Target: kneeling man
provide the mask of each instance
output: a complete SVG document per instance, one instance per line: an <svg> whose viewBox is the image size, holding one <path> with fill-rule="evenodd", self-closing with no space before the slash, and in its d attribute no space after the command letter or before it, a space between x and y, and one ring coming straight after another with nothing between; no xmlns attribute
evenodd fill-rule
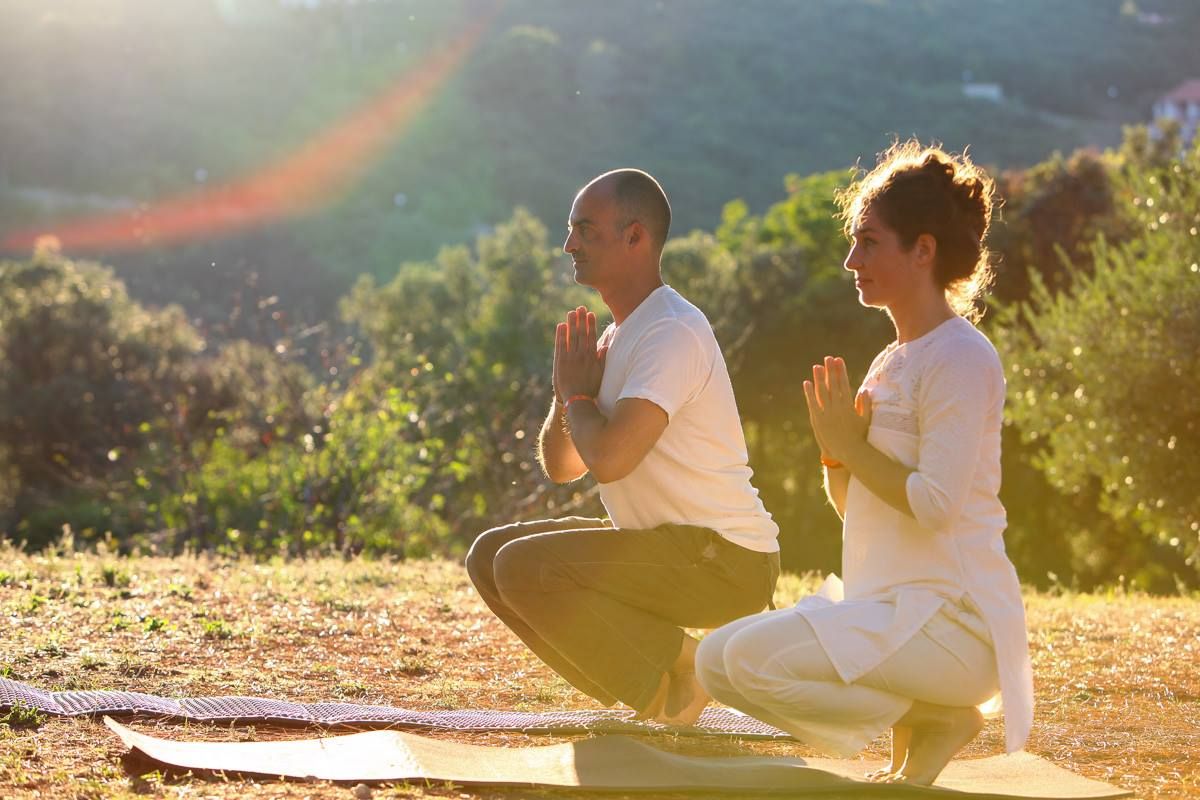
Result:
<svg viewBox="0 0 1200 800"><path fill-rule="evenodd" d="M694 723L709 700L694 676L695 641L682 628L712 628L763 609L770 601L779 569L777 528L752 486L746 446L726 365L712 330L703 313L661 280L660 259L670 226L670 206L658 181L640 170L622 169L598 176L578 193L571 209L565 251L572 256L576 282L597 289L615 322L597 337L595 314L580 306L556 330L553 370L554 402L539 435L539 460L549 479L562 484L592 473L610 520L577 517L507 525L480 534L467 557L468 573L486 603L537 655L575 687L607 705L622 701L643 717L681 726Z"/></svg>

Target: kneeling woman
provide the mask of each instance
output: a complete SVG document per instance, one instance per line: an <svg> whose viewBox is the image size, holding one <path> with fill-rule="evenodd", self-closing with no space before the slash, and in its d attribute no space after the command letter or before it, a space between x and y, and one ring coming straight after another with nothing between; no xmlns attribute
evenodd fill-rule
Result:
<svg viewBox="0 0 1200 800"><path fill-rule="evenodd" d="M892 762L873 778L930 785L952 757L981 731L984 712L996 710L1003 696L1008 751L1021 749L1032 722L1032 679L1019 581L1002 545L1006 514L998 499L1004 374L992 343L967 320L991 273L984 241L990 220L993 188L990 179L969 161L912 141L895 145L871 172L840 197L851 247L844 266L853 273L861 304L888 311L897 339L875 358L857 395L851 390L843 360L827 357L804 385L810 421L821 451L827 495L843 520L843 583L832 577L819 594L804 599L794 608L768 612L727 624L704 639L697 654L697 679L717 699L768 722L825 751L844 756L858 751L889 727L892 731Z"/></svg>

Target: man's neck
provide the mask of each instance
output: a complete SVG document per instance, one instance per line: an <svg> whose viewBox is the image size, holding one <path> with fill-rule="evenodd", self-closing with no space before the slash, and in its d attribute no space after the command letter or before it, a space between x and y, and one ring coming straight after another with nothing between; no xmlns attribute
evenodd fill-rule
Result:
<svg viewBox="0 0 1200 800"><path fill-rule="evenodd" d="M625 282L617 286L600 289L601 298L612 314L615 324L619 325L654 291L664 285L660 273L656 271L641 278Z"/></svg>

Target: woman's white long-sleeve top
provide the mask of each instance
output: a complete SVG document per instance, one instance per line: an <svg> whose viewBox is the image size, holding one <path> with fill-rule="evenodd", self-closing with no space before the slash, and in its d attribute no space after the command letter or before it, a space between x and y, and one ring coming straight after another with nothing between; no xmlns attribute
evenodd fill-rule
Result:
<svg viewBox="0 0 1200 800"><path fill-rule="evenodd" d="M1005 511L998 498L1001 477L1000 444L1005 385L1000 359L989 340L965 319L954 317L918 339L890 346L875 358L862 387L871 393L873 413L868 439L877 449L913 470L905 485L913 517L893 508L852 477L848 487L843 528L842 598L816 596L803 599L796 608L809 621L843 680L850 682L874 668L910 639L947 601L971 607L985 620L996 654L1000 694L982 707L986 714L998 712L1002 697L1008 751L1021 749L1032 726L1033 690L1025 617L1018 578L1004 548Z"/></svg>

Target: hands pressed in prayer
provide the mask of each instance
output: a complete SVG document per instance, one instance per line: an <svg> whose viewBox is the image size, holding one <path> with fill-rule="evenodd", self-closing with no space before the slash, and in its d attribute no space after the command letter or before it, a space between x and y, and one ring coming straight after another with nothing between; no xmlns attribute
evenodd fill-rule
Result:
<svg viewBox="0 0 1200 800"><path fill-rule="evenodd" d="M552 380L559 400L564 401L579 395L594 398L598 396L603 375L607 347L597 349L596 315L581 306L567 313L566 322L559 323L556 330Z"/></svg>
<svg viewBox="0 0 1200 800"><path fill-rule="evenodd" d="M851 388L844 360L839 357L825 357L823 364L813 366L813 380L803 384L810 422L816 440L820 448L822 458L842 462L850 460L852 453L866 441L871 418L871 399L868 392L862 391L855 395Z"/></svg>

